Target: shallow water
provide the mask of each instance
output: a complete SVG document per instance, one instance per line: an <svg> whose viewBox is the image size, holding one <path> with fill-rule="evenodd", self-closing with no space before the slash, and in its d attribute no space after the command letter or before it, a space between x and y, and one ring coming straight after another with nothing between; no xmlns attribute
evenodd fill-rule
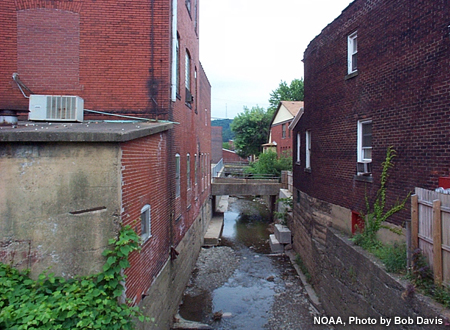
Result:
<svg viewBox="0 0 450 330"><path fill-rule="evenodd" d="M284 286L283 281L279 280L281 274L284 270L283 262L278 258L269 257L270 249L268 242L269 236L268 226L270 222L270 215L266 206L255 200L230 197L228 210L224 215L224 227L222 237L223 245L232 246L240 262L238 267L224 285L211 292L205 292L194 297L184 295L183 304L180 308L180 315L185 319L202 322L212 325L214 329L261 329L267 324L277 287ZM219 321L213 321L212 315L218 311L232 315L223 318Z"/></svg>

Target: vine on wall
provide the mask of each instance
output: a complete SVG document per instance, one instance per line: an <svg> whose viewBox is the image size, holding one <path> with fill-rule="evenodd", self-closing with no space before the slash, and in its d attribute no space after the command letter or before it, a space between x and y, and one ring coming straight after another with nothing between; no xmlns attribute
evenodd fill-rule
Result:
<svg viewBox="0 0 450 330"><path fill-rule="evenodd" d="M123 295L124 289L122 282L126 279L122 269L130 267L128 257L131 252L140 249L139 242L140 238L130 226L125 226L120 231L117 239L111 239L107 242L112 245L112 249L107 249L102 253L107 259L103 267L103 271L97 274L68 279L45 273L40 274L37 280L31 279L28 275L29 271L21 271L0 262L0 329L105 329L109 330L118 329L135 329L132 318L138 318L141 322L150 320L143 316L137 306L131 306L125 303L120 303L118 298Z"/></svg>

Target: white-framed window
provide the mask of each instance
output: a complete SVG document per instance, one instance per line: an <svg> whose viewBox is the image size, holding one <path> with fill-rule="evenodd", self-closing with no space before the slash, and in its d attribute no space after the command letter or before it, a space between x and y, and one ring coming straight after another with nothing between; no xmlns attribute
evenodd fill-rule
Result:
<svg viewBox="0 0 450 330"><path fill-rule="evenodd" d="M296 144L297 142L296 153L297 153L296 158L296 163L300 164L301 158L300 159L301 143L301 135L299 131L297 134L297 139Z"/></svg>
<svg viewBox="0 0 450 330"><path fill-rule="evenodd" d="M186 94L185 99L186 103L190 105L193 101L193 97L191 91L191 58L189 53L187 49L186 51L185 58L185 90Z"/></svg>
<svg viewBox="0 0 450 330"><path fill-rule="evenodd" d="M305 152L306 150L305 168L310 169L311 167L310 158L311 160L311 131L307 130L305 136Z"/></svg>
<svg viewBox="0 0 450 330"><path fill-rule="evenodd" d="M286 138L286 124L282 124L282 137L283 139Z"/></svg>
<svg viewBox="0 0 450 330"><path fill-rule="evenodd" d="M175 172L176 190L176 197L179 197L180 195L180 156L181 155L177 154L175 156L175 167L176 165Z"/></svg>
<svg viewBox="0 0 450 330"><path fill-rule="evenodd" d="M348 36L348 75L357 71L357 32L355 32Z"/></svg>
<svg viewBox="0 0 450 330"><path fill-rule="evenodd" d="M364 120L362 121L358 121L358 151L357 149L358 154L357 156L358 162L372 162L372 120Z"/></svg>
<svg viewBox="0 0 450 330"><path fill-rule="evenodd" d="M176 91L177 95L180 95L180 37L178 33L177 32L176 49L176 59L175 57L176 63Z"/></svg>
<svg viewBox="0 0 450 330"><path fill-rule="evenodd" d="M191 173L190 160L190 155L188 152L187 157L187 188L188 190L191 189L191 175L190 171Z"/></svg>
<svg viewBox="0 0 450 330"><path fill-rule="evenodd" d="M148 239L151 237L151 209L150 205L146 204L141 210L141 238L143 243Z"/></svg>

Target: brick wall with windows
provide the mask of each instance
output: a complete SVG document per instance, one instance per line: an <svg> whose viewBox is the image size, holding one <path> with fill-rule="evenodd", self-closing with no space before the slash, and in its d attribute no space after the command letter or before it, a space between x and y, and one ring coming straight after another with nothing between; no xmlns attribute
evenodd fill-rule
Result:
<svg viewBox="0 0 450 330"><path fill-rule="evenodd" d="M34 0L0 1L0 56L0 109L21 110L26 119L28 103L11 77L14 72L18 73L21 81L37 94L76 95L84 98L84 109L178 122L174 129L165 133L123 144L123 209L121 213L124 224L131 224L140 232L140 218L143 207L150 205L152 236L146 241L140 254L133 254L126 284L128 297L137 303L167 261L169 246L177 247L183 240L191 228L203 230L208 221L205 210L210 196L210 169L211 151L210 132L211 88L199 60L198 17L198 0L192 1L189 9L185 0L172 1L124 0L113 1L107 0L88 1L84 0ZM175 196L175 154L180 154L180 198ZM189 78L191 98L186 97L186 53L190 55ZM177 31L172 31L172 6L175 2L177 6ZM201 231L184 240L199 245L202 238ZM118 118L85 113L85 119L116 119ZM171 94L173 76L179 85L174 99ZM176 74L172 71L172 59L179 53ZM192 226L198 217L203 217L201 225ZM172 45L174 35L178 35L178 46ZM189 267L184 267L187 278L189 274ZM190 172L186 163L189 154ZM42 50L37 59L36 49Z"/></svg>
<svg viewBox="0 0 450 330"><path fill-rule="evenodd" d="M14 72L18 73L22 82L36 94L77 95L84 98L86 109L101 111L115 112L152 118L167 119L170 105L170 33L171 1L134 1L120 0L112 2L107 0L91 1L78 0L42 1L1 1L0 8L1 19L0 26L0 38L2 61L0 65L0 109L28 110L28 100L24 98L11 77Z"/></svg>
<svg viewBox="0 0 450 330"><path fill-rule="evenodd" d="M292 133L289 129L290 122L284 122L286 123L281 123L271 126L271 137L272 141L276 141L277 145L277 153L280 157L283 153L292 154Z"/></svg>
<svg viewBox="0 0 450 330"><path fill-rule="evenodd" d="M301 145L300 165L294 165L294 181L297 188L315 198L356 211L364 210L364 194L373 197L376 192L387 148L392 145L397 153L388 183L388 206L398 198L403 198L417 186L434 190L438 185L438 177L449 176L450 142L449 118L450 84L448 70L450 63L450 50L449 25L450 9L445 0L427 1L368 1L356 0L350 5L310 43L304 54L305 72L305 112L295 129L303 138L308 129L311 133L311 172L305 171L305 147ZM366 145L365 150L371 150L371 175L357 175L358 149L358 123L371 123L371 146ZM357 30L357 65L349 71L349 44L356 45L356 41L348 42ZM395 223L400 224L409 217L409 211L405 210L390 220Z"/></svg>
<svg viewBox="0 0 450 330"><path fill-rule="evenodd" d="M151 236L143 243L141 252L134 252L130 257L131 268L126 270L127 280L126 286L127 290L127 297L138 303L151 285L153 280L159 273L169 257L170 237L169 228L167 224L170 217L169 200L170 196L167 178L165 174L167 157L167 132L156 134L121 144L122 158L122 211L121 216L124 225L131 225L140 236L142 234L141 221L141 211L146 205L150 205L150 214Z"/></svg>
<svg viewBox="0 0 450 330"><path fill-rule="evenodd" d="M210 123L211 103L211 87L199 59L199 43L195 12L199 7L192 1L190 9L184 0L179 0L177 9L178 15L178 27L180 58L179 85L181 83L180 94L172 104L173 110L173 120L183 124L175 127L173 139L174 143L172 153L180 155L180 196L175 199L175 207L174 246L178 244L201 212L201 208L208 199L210 194L210 185L208 180L210 176L211 146L211 127ZM188 153L190 157L190 171L188 171L187 160ZM190 78L186 79L186 68L189 68ZM186 58L189 58L190 65L186 65ZM188 80L190 87L188 92L186 86ZM189 173L190 178L186 177Z"/></svg>

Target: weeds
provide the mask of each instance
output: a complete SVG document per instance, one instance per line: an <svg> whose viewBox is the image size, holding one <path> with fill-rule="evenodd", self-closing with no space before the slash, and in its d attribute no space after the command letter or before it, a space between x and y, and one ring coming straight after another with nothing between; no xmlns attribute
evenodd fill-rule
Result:
<svg viewBox="0 0 450 330"><path fill-rule="evenodd" d="M305 276L308 283L310 283L312 278L311 275L308 270L306 266L300 256L300 255L297 254L295 258L295 261L300 268L302 272Z"/></svg>
<svg viewBox="0 0 450 330"><path fill-rule="evenodd" d="M447 308L450 308L450 289L447 285L443 284L434 284L433 273L425 258L422 253L420 249L416 249L413 253L412 259L413 263L412 271L408 275L408 279L413 283L417 290L426 295L430 296L438 302L442 304Z"/></svg>

